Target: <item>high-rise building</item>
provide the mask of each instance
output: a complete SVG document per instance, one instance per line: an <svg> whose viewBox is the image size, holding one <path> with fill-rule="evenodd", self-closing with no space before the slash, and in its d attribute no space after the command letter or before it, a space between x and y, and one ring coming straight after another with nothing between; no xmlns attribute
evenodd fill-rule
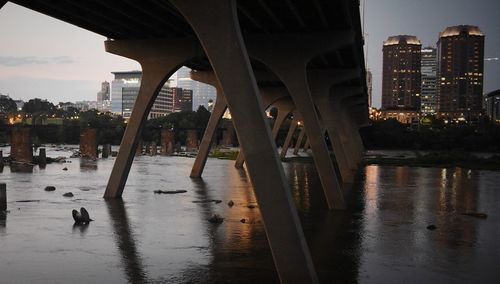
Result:
<svg viewBox="0 0 500 284"><path fill-rule="evenodd" d="M216 91L214 87L210 85L199 82L191 79L190 74L191 69L185 67L181 67L170 79L170 86L185 89L192 90L192 110L195 111L202 105L207 109L209 100L215 101L216 97Z"/></svg>
<svg viewBox="0 0 500 284"><path fill-rule="evenodd" d="M384 43L383 48L383 66L382 99L382 109L393 109L416 110L420 110L421 76L421 42L414 36L406 35L390 36Z"/></svg>
<svg viewBox="0 0 500 284"><path fill-rule="evenodd" d="M176 88L171 88L174 89L173 94L173 112L188 111L194 110L193 109L193 91L188 89Z"/></svg>
<svg viewBox="0 0 500 284"><path fill-rule="evenodd" d="M442 116L454 119L458 117L467 121L476 119L481 115L482 109L484 54L484 35L477 26L460 25L447 28L441 33L437 44L438 60L438 76L439 80L438 97L439 110Z"/></svg>
<svg viewBox="0 0 500 284"><path fill-rule="evenodd" d="M127 72L112 72L115 77L111 84L111 111L116 114L122 115L126 119L130 118L131 113L137 97L138 95L141 82L142 72L140 71L129 71ZM169 110L169 105L171 104L172 100L168 98L168 82L161 89L152 107L148 116L148 119L164 116L170 113Z"/></svg>
<svg viewBox="0 0 500 284"><path fill-rule="evenodd" d="M105 81L101 83L101 89L97 94L97 101L98 103L102 103L103 101L110 100L110 86L109 82Z"/></svg>
<svg viewBox="0 0 500 284"><path fill-rule="evenodd" d="M373 82L372 76L372 72L371 71L367 69L366 72L366 79L368 98L368 106L371 107L372 107L372 100L373 86L372 82Z"/></svg>
<svg viewBox="0 0 500 284"><path fill-rule="evenodd" d="M111 110L110 93L110 86L109 82L105 81L101 83L101 89L97 94L97 109L102 112L106 112Z"/></svg>
<svg viewBox="0 0 500 284"><path fill-rule="evenodd" d="M437 56L436 48L432 47L426 47L421 50L421 97L421 112L424 114L435 114L437 110Z"/></svg>

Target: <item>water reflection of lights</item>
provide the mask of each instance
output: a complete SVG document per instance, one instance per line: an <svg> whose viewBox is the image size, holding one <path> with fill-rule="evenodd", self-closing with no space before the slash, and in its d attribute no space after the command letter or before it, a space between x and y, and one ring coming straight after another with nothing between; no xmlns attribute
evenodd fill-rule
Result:
<svg viewBox="0 0 500 284"><path fill-rule="evenodd" d="M379 183L379 166L366 166L365 171L366 179L365 190L367 206L367 213L370 214L374 213L377 209L377 205L378 201L377 199Z"/></svg>

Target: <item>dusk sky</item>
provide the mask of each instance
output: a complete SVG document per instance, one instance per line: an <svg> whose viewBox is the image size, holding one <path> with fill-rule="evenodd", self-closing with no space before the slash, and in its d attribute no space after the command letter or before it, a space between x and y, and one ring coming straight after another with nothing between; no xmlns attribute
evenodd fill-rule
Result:
<svg viewBox="0 0 500 284"><path fill-rule="evenodd" d="M9 95L13 98L26 100L36 97L47 99L55 103L62 101L95 100L101 81L112 81L111 71L139 70L140 66L134 61L106 53L103 46L104 37L13 4L8 2L0 11L0 93ZM477 25L486 36L485 58L500 58L500 1L496 0L366 0L365 25L366 40L368 49L368 66L373 72L373 105L379 108L381 97L382 43L388 36L403 34L414 35L421 40L424 46L436 44L439 32L448 26L464 24ZM485 61L485 92L500 89L500 60Z"/></svg>

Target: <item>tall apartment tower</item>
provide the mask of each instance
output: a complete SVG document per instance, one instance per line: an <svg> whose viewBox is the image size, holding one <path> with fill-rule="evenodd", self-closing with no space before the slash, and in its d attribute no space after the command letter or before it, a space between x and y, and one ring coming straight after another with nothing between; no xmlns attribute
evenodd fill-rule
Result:
<svg viewBox="0 0 500 284"><path fill-rule="evenodd" d="M438 95L439 111L444 115L455 118L461 116L468 120L477 118L482 111L483 74L484 62L484 35L477 26L463 25L447 27L440 35L437 45L438 53L438 74L439 82Z"/></svg>
<svg viewBox="0 0 500 284"><path fill-rule="evenodd" d="M393 109L420 110L421 76L421 42L414 36L406 35L390 36L384 43L383 48L383 71L382 94L382 109L388 110Z"/></svg>
<svg viewBox="0 0 500 284"><path fill-rule="evenodd" d="M437 53L436 48L432 47L426 47L421 50L421 112L424 114L435 114L437 110Z"/></svg>

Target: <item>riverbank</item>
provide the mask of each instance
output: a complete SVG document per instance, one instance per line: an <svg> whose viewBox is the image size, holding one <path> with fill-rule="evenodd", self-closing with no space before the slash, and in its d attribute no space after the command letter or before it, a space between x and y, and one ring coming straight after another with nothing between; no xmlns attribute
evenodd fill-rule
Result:
<svg viewBox="0 0 500 284"><path fill-rule="evenodd" d="M460 151L430 151L426 152L412 151L392 151L388 153L384 153L387 151L367 151L364 161L366 165L406 166L415 167L434 167L445 168L458 167L477 170L500 170L500 154L482 153L475 153Z"/></svg>

